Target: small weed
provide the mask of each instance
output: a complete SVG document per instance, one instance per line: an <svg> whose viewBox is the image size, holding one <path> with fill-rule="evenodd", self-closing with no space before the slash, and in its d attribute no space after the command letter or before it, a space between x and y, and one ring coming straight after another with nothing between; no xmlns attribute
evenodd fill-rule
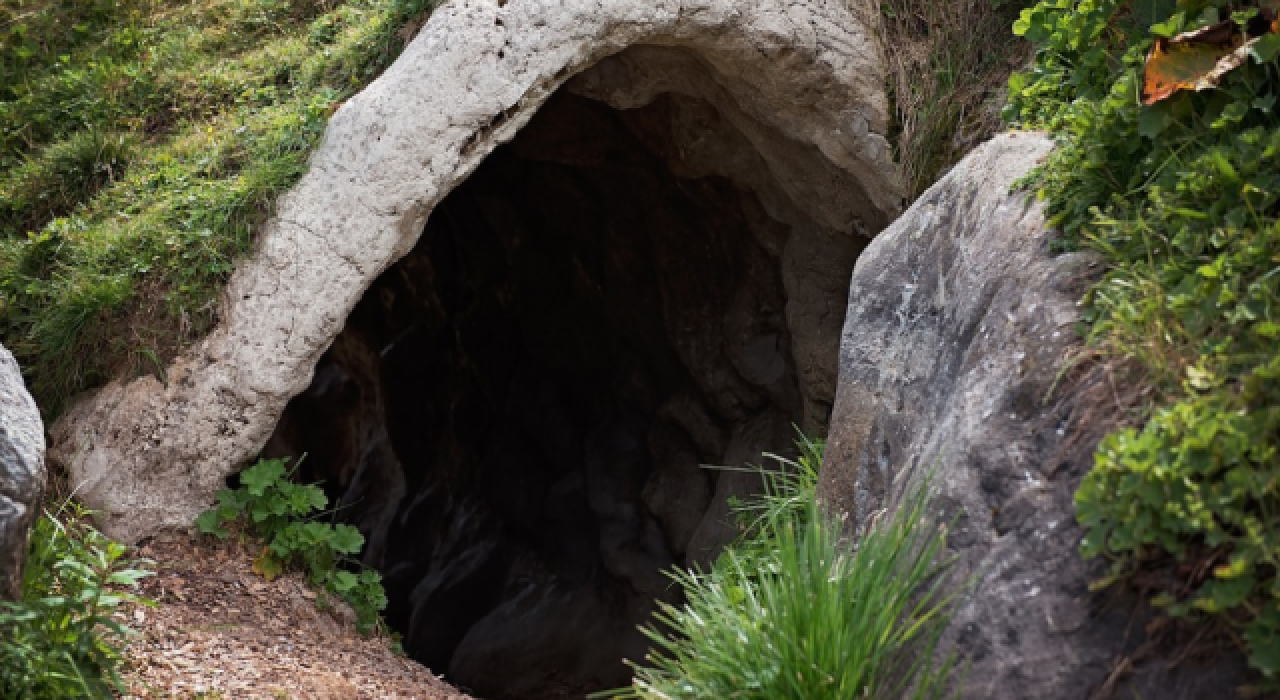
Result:
<svg viewBox="0 0 1280 700"><path fill-rule="evenodd" d="M378 613L385 608L387 601L378 572L368 569L355 572L339 567L357 564L356 557L364 546L364 537L351 525L323 523L314 520L327 505L327 498L318 486L292 483L285 459L261 461L240 473L240 485L237 489L219 491L217 507L198 516L197 525L202 533L224 538L230 533L225 526L232 522L242 522L251 533L262 538L266 545L253 565L255 571L269 580L279 576L288 566L297 566L306 572L312 585L336 595L351 605L356 614L359 630L369 632L379 621ZM324 596L319 595L316 604L323 604Z"/></svg>
<svg viewBox="0 0 1280 700"><path fill-rule="evenodd" d="M132 632L117 620L117 611L124 603L151 604L127 591L149 574L150 562L126 559L127 547L109 540L88 525L88 512L68 501L54 513L46 513L37 520L30 539L30 550L24 574L22 600L16 603L0 601L0 697L39 700L56 700L73 697L109 697L121 687L118 671L124 639Z"/></svg>

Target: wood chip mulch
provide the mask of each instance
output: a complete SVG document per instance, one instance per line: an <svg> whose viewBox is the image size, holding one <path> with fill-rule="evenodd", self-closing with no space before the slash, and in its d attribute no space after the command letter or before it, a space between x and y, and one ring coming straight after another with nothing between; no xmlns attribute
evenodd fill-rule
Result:
<svg viewBox="0 0 1280 700"><path fill-rule="evenodd" d="M316 595L296 573L269 582L251 571L256 546L237 542L219 543L174 532L154 539L140 548L137 555L154 561L157 575L144 580L140 594L157 602L156 607L132 607L124 612L128 625L139 633L128 645L124 673L127 700L155 698L341 700L374 699L471 700L422 666L393 652L391 642L386 637L363 637L354 630L354 614L342 603L325 612L317 609Z"/></svg>

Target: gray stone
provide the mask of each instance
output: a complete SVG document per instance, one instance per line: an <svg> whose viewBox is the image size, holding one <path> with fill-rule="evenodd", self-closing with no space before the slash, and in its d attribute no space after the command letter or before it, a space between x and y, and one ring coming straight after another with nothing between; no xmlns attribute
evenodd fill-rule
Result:
<svg viewBox="0 0 1280 700"><path fill-rule="evenodd" d="M710 503L713 483L710 471L701 467L696 450L675 428L663 420L655 424L649 435L650 452L653 456L653 469L645 484L642 497L650 512L658 519L667 535L669 544L674 555L683 561L689 543Z"/></svg>
<svg viewBox="0 0 1280 700"><path fill-rule="evenodd" d="M18 365L9 351L0 345L0 598L17 599L21 593L22 570L31 526L38 514L46 480L44 457L45 447L43 424L36 405L25 387Z"/></svg>
<svg viewBox="0 0 1280 700"><path fill-rule="evenodd" d="M1086 373L1061 373L1076 346L1077 301L1101 265L1084 254L1051 255L1041 207L1024 194L1010 194L1011 185L1049 152L1052 143L1037 133L1003 134L973 152L869 245L856 264L840 353L839 383L820 486L822 500L861 530L885 511L891 515L904 493L932 475L935 514L949 526L948 546L957 556L954 581L974 580L942 642L968 664L965 698L996 700L1061 700L1103 696L1108 685L1116 697L1217 698L1240 681L1240 655L1203 664L1187 661L1173 666L1159 656L1160 638L1142 651L1152 617L1141 602L1119 590L1105 598L1089 592L1088 584L1099 573L1076 552L1082 531L1074 521L1073 493L1092 462L1092 449L1107 422L1089 419L1110 396Z"/></svg>

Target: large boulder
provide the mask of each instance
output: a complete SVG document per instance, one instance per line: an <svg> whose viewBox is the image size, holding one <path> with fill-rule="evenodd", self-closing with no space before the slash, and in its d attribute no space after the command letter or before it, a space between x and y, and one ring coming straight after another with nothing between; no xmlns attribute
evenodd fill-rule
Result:
<svg viewBox="0 0 1280 700"><path fill-rule="evenodd" d="M0 598L17 599L21 593L22 569L27 549L29 530L38 513L46 479L44 457L45 450L44 431L39 411L24 384L18 365L9 351L0 345Z"/></svg>
<svg viewBox="0 0 1280 700"><path fill-rule="evenodd" d="M1080 253L1053 255L1040 204L1010 188L1052 149L1041 134L1013 133L999 136L969 155L868 246L855 267L841 348L839 384L820 487L822 500L859 530L895 510L905 492L928 481L935 494L934 511L949 526L948 546L956 555L955 582L974 581L959 605L942 644L969 665L963 697L988 700L1057 700L1105 697L1215 698L1241 678L1239 657L1206 664L1157 661L1167 630L1138 599L1114 592L1107 598L1089 592L1089 582L1099 574L1076 551L1082 532L1074 520L1073 495L1091 460L1113 394L1089 372L1066 371L1077 346L1078 299L1101 268L1100 261Z"/></svg>
<svg viewBox="0 0 1280 700"><path fill-rule="evenodd" d="M336 112L306 176L280 201L251 258L241 263L228 284L217 328L158 377L116 382L82 398L51 430L53 449L107 534L132 541L165 526L186 525L209 503L227 475L261 452L289 400L308 387L318 362L374 280L413 249L432 210L499 145L511 140L561 87L621 110L641 107L666 94L695 98L714 107L732 138L699 138L679 144L692 176L717 175L755 193L769 216L791 228L782 281L792 299L785 310L795 353L805 423L821 424L830 406L838 324L818 303L829 289L839 289L857 247L851 239L878 231L898 212L903 192L885 135L889 129L884 62L873 34L875 15L868 0L575 0L453 0L440 7L390 70ZM735 358L745 371L764 376L778 364L757 353ZM715 355L696 346L685 353L695 363ZM833 240L824 257L815 248ZM690 128L701 118L689 111Z"/></svg>

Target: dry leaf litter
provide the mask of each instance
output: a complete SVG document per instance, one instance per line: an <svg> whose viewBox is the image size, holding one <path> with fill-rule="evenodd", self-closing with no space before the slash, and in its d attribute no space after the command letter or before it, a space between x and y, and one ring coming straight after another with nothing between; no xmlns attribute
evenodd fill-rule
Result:
<svg viewBox="0 0 1280 700"><path fill-rule="evenodd" d="M371 699L472 700L435 676L429 669L395 653L391 641L384 636L363 637L355 631L354 614L343 603L317 608L316 593L305 585L303 576L292 573L269 582L251 571L257 545L237 541L219 542L172 532L153 539L140 548L137 555L155 561L156 575L144 580L140 594L157 602L156 607L132 607L124 613L137 634L129 643L125 670L126 700L160 698L342 700Z"/></svg>

